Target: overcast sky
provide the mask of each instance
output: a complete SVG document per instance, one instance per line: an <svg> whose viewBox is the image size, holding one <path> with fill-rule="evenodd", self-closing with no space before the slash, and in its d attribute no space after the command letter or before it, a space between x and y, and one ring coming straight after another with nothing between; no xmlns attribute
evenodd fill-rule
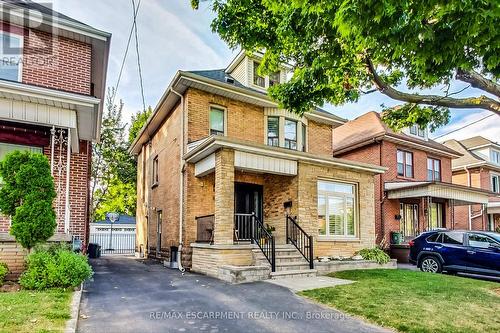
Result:
<svg viewBox="0 0 500 333"><path fill-rule="evenodd" d="M154 107L177 70L217 69L226 67L238 50L230 50L219 37L211 32L210 24L213 14L205 3L197 12L190 8L190 0L142 0L138 16L138 35L146 104ZM132 23L132 0L53 0L54 9L94 27L112 33L112 38L107 80L108 87L115 86ZM131 44L118 90L118 97L122 99L125 105L124 120L129 121L131 114L142 108L135 45ZM325 108L342 117L352 119L370 110L381 111L381 105L391 106L399 103L377 93L364 96L358 103L334 107L326 105ZM476 135L482 135L494 141L500 141L500 119L496 115L438 140L454 138L461 139ZM452 110L452 122L432 135L434 137L461 127L489 114L486 110ZM465 85L456 83L451 91L459 91ZM459 96L466 96L475 92L471 89L467 89ZM440 92L438 87L434 92Z"/></svg>

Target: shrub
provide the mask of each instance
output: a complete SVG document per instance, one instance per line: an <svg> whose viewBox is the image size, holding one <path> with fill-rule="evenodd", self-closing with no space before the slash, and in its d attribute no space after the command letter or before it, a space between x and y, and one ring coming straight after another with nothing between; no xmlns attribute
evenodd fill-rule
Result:
<svg viewBox="0 0 500 333"><path fill-rule="evenodd" d="M28 289L42 290L49 288L66 288L79 286L83 281L92 276L92 270L84 255L75 253L61 247L50 247L46 249L39 248L27 257L27 269L22 275L19 281L22 287Z"/></svg>
<svg viewBox="0 0 500 333"><path fill-rule="evenodd" d="M15 151L6 155L0 163L0 175L2 182L0 189L0 212L11 217L11 225L10 232L23 247L29 250L38 243L45 241L53 235L56 227L56 217L52 202L56 196L53 179L51 174L49 161L43 154Z"/></svg>
<svg viewBox="0 0 500 333"><path fill-rule="evenodd" d="M9 272L8 266L4 263L0 262L0 287L3 284L5 277Z"/></svg>
<svg viewBox="0 0 500 333"><path fill-rule="evenodd" d="M389 262L390 258L387 254L386 252L385 252L379 248L373 248L369 249L368 248L360 250L356 253L360 255L366 260L373 260L380 264L384 264L388 262Z"/></svg>

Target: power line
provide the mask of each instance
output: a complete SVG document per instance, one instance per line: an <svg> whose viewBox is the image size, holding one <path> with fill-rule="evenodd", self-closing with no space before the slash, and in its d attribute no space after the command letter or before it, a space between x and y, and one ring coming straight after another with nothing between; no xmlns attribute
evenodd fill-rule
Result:
<svg viewBox="0 0 500 333"><path fill-rule="evenodd" d="M458 131L475 124L479 122L495 115L496 114L491 114L486 116L485 116L471 123L465 125L453 130L433 138L434 140L450 134Z"/></svg>
<svg viewBox="0 0 500 333"><path fill-rule="evenodd" d="M135 8L135 4L133 2L133 11L134 9L133 18L133 23L131 28L130 31L127 43L119 73L115 87L112 99L112 105L114 105L114 101L117 94L118 88L121 80L122 74L127 56L132 36L136 23L136 17L137 17L141 1L142 0L139 0L139 4L138 2L137 8Z"/></svg>
<svg viewBox="0 0 500 333"><path fill-rule="evenodd" d="M138 71L139 75L141 92L143 107L143 111L145 111L146 110L145 99L143 82L141 65L139 49L139 44L137 28L136 15L134 15L134 25L133 23L135 38L135 42L137 58ZM132 0L133 9L135 14L135 0ZM139 0L138 4L138 8L139 7L141 0Z"/></svg>

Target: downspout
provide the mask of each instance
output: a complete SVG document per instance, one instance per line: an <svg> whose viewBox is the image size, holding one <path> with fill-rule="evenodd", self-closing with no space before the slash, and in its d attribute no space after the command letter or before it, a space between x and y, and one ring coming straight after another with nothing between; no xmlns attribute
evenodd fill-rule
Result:
<svg viewBox="0 0 500 333"><path fill-rule="evenodd" d="M181 101L181 124L180 147L180 177L179 194L180 192L179 201L179 246L177 256L178 267L181 272L184 272L185 270L182 265L183 230L183 220L184 216L183 212L184 186L184 162L183 158L184 154L184 127L185 107L184 96L176 91L172 88L169 88L171 92L180 97Z"/></svg>

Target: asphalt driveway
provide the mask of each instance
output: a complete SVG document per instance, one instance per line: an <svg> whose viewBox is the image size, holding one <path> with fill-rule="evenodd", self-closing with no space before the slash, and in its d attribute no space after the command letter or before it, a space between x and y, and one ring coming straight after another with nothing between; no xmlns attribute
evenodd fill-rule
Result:
<svg viewBox="0 0 500 333"><path fill-rule="evenodd" d="M95 272L93 279L85 284L77 332L117 332L121 333L130 332L246 332L388 332L388 331L311 302L296 295L284 287L262 282L238 285L231 285L209 277L187 273L183 275L177 270L168 269L158 264L144 263L133 258L121 257L103 257L91 261Z"/></svg>

